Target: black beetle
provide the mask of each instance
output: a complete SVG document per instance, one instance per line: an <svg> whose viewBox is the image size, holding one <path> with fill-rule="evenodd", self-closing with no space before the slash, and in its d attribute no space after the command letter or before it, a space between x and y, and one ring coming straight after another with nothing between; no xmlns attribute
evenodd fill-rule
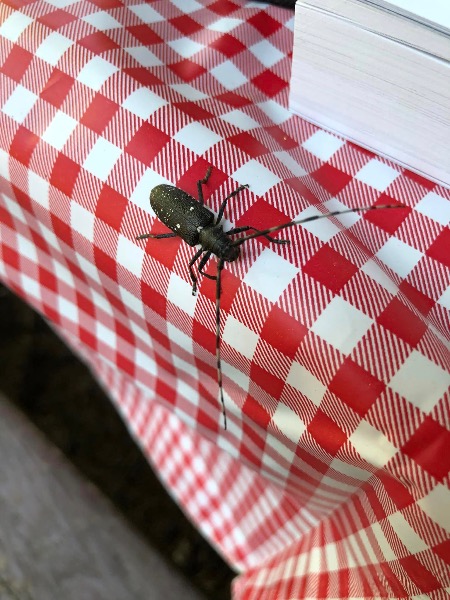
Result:
<svg viewBox="0 0 450 600"><path fill-rule="evenodd" d="M323 218L354 212L385 208L399 208L403 205L376 205L347 209L313 216L279 225L263 230L250 226L243 226L224 231L221 222L228 200L247 188L248 184L242 185L228 195L222 202L217 217L205 206L202 187L208 180L211 173L211 167L209 167L204 178L197 182L198 200L175 186L161 184L152 189L150 196L150 203L156 215L173 232L158 234L141 234L135 239L180 237L190 246L201 245L188 264L192 284L192 294L195 295L197 288L197 279L192 266L202 257L198 266L198 272L208 278L216 281L216 348L218 383L225 430L227 426L225 406L223 395L220 347L220 280L224 262L233 262L239 257L241 244L250 239L261 236L276 244L288 244L289 240L280 240L273 238L269 234L290 227ZM203 269L213 253L218 259L216 277L205 273ZM229 236L251 230L254 232L232 241Z"/></svg>

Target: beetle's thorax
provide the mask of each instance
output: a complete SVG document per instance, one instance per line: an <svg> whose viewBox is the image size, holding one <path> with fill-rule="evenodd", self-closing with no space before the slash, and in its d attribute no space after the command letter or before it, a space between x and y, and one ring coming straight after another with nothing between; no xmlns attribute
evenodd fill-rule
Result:
<svg viewBox="0 0 450 600"><path fill-rule="evenodd" d="M199 243L205 251L209 251L218 257L228 262L232 262L238 258L240 251L238 246L233 246L232 241L225 233L221 225L212 225L198 229L199 237Z"/></svg>

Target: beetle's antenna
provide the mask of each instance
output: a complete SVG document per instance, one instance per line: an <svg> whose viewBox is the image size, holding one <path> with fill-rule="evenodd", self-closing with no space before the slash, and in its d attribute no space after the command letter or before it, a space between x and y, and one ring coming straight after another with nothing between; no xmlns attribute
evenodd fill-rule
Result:
<svg viewBox="0 0 450 600"><path fill-rule="evenodd" d="M216 290L216 350L217 372L220 399L222 406L224 425L224 429L227 430L227 422L224 398L223 393L222 376L220 342L220 307L221 285L221 272L224 265L224 260L219 258L217 265Z"/></svg>
<svg viewBox="0 0 450 600"><path fill-rule="evenodd" d="M372 210L396 208L407 208L401 204L392 205L386 204L388 205L374 205L352 208L339 211L335 211L313 216L279 225L247 235L232 242L231 246L238 246L250 239L254 238L294 226L320 219L355 212L362 212Z"/></svg>

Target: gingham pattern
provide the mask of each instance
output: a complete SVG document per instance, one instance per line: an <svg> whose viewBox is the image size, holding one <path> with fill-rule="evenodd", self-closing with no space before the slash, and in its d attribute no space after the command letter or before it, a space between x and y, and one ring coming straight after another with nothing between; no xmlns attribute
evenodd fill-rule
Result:
<svg viewBox="0 0 450 600"><path fill-rule="evenodd" d="M290 115L287 104L292 46L293 12L273 6L235 0L89 0L6 0L0 6L0 278L42 313L95 371L174 496L225 558L242 573L235 582L234 598L315 598L448 597L450 588L449 398L450 192ZM258 239L245 244L241 259L223 270L222 324L224 388L230 429L223 432L215 369L214 282L202 278L197 298L191 295L187 263L194 251L178 239L135 241L137 233L166 231L150 211L148 193L155 184L167 181L193 194L208 165L214 166L204 197L215 211L223 197L242 183L251 187L230 202L226 215L231 224L265 227L341 207L402 202L407 208L315 221L283 232L291 245L280 247Z"/></svg>

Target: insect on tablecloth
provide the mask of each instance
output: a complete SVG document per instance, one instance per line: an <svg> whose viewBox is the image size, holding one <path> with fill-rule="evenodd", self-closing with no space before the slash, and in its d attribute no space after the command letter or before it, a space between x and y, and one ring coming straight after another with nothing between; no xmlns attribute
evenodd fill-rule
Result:
<svg viewBox="0 0 450 600"><path fill-rule="evenodd" d="M239 0L24 1L8 0L0 5L0 279L50 320L68 343L86 360L109 391L123 417L175 497L207 537L239 572L233 591L235 598L298 598L449 597L450 503L449 319L450 297L450 192L289 114L287 106L292 46L293 11ZM225 216L230 228L253 227L264 229L327 212L372 205L405 205L401 210L380 210L309 221L278 234L291 243L277 246L263 238L251 239L242 248L241 256L222 270L221 315L222 369L228 428L223 430L216 374L215 339L215 281L199 276L197 296L192 296L188 264L196 251L178 238L135 240L141 232L168 233L149 207L149 191L159 184L175 185L196 198L197 184L211 164L212 172L202 189L207 205L217 212L222 200L239 186L250 185L229 201ZM209 260L204 271L214 277L218 262Z"/></svg>

